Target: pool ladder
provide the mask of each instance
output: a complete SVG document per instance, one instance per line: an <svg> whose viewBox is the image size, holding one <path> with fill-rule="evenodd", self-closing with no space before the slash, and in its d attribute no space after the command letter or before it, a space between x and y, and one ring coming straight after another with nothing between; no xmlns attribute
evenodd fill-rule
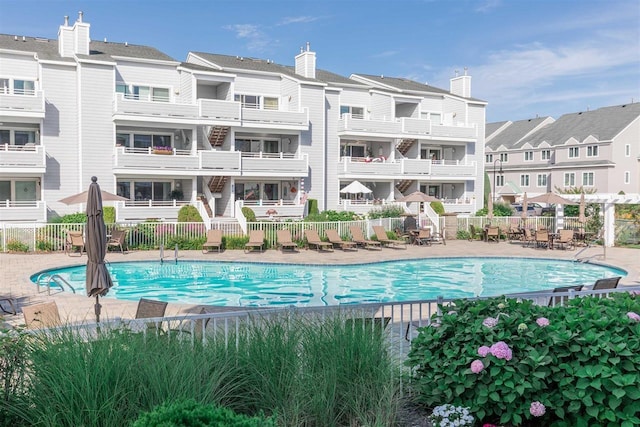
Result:
<svg viewBox="0 0 640 427"><path fill-rule="evenodd" d="M163 263L164 263L164 245L161 244L160 247L160 262ZM175 245L174 256L174 258L176 265L178 261L178 244Z"/></svg>
<svg viewBox="0 0 640 427"><path fill-rule="evenodd" d="M36 280L37 290L40 294L40 286L46 286L47 290L47 295L52 295L50 294L51 288L51 283L58 286L63 291L65 291L65 286L75 294L75 290L64 278L57 274L49 276L45 273L41 273ZM43 285L41 280L46 280L46 283Z"/></svg>

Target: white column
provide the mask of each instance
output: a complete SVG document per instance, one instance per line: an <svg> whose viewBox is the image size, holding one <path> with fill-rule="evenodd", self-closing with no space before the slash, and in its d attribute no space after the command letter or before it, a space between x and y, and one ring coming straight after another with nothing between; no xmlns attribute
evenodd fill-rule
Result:
<svg viewBox="0 0 640 427"><path fill-rule="evenodd" d="M611 202L605 202L604 205L604 237L604 246L609 247L614 247L615 231L615 204Z"/></svg>
<svg viewBox="0 0 640 427"><path fill-rule="evenodd" d="M556 207L556 233L559 230L564 228L564 206L561 204L557 204Z"/></svg>

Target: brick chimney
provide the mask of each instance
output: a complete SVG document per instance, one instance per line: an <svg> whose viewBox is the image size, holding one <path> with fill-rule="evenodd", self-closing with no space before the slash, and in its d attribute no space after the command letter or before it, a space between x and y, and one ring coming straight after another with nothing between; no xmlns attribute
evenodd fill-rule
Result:
<svg viewBox="0 0 640 427"><path fill-rule="evenodd" d="M450 81L450 91L452 94L466 98L471 98L471 76L467 75L468 68L466 66L464 69L464 75L460 76L459 77L457 69L455 72L456 75Z"/></svg>
<svg viewBox="0 0 640 427"><path fill-rule="evenodd" d="M83 12L80 11L76 22L71 26L69 26L69 17L65 16L64 24L59 27L58 38L58 52L63 57L72 57L77 54L85 55L89 55L90 35L90 25L83 22Z"/></svg>
<svg viewBox="0 0 640 427"><path fill-rule="evenodd" d="M301 48L301 52L295 58L295 73L304 77L309 78L316 78L316 56L315 52L310 51L310 44L308 41L306 44L306 50L303 48Z"/></svg>

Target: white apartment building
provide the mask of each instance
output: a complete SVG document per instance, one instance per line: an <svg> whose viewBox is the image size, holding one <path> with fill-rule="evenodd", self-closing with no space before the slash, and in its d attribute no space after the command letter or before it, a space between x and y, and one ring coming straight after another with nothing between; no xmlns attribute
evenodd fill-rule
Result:
<svg viewBox="0 0 640 427"><path fill-rule="evenodd" d="M0 222L41 221L81 210L81 206L67 206L58 200L86 190L94 174L103 189L128 199L114 203L117 221L139 221L154 217L174 221L182 204L194 204L205 218L234 218L246 204L261 218L274 211L281 217L301 217L306 199L317 199L320 209L352 210L363 213L418 189L441 199L447 211L474 212L482 206L485 121L485 102L470 97L471 77L465 74L452 78L449 91L404 79L355 74L347 78L316 68L316 56L308 44L294 59L294 66L284 66L265 60L191 51L182 63L149 46L90 40L90 27L81 14L72 25L66 17L56 40L19 35L0 35ZM356 179L373 191L364 201L341 194L339 190Z"/></svg>
<svg viewBox="0 0 640 427"><path fill-rule="evenodd" d="M564 114L558 120L548 117L510 122L489 123L486 127L485 158L485 170L492 181L492 191L504 200L513 201L525 192L530 197L559 189L581 187L605 194L640 194L640 102L623 105L606 107L590 111Z"/></svg>

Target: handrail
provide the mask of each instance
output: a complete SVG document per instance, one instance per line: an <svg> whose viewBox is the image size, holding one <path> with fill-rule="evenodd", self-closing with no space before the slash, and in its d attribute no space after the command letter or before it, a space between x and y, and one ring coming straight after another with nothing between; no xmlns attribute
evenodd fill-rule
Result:
<svg viewBox="0 0 640 427"><path fill-rule="evenodd" d="M75 289L62 277L57 274L48 277L46 284L47 288L47 295L50 295L51 283L52 282L60 287L62 291L65 291L63 284L67 286L74 294L76 293ZM47 273L43 273L38 276L36 281L37 289L38 293L40 293L40 287L41 285L40 280L43 276L47 276ZM56 280L60 280L62 283L57 282Z"/></svg>

